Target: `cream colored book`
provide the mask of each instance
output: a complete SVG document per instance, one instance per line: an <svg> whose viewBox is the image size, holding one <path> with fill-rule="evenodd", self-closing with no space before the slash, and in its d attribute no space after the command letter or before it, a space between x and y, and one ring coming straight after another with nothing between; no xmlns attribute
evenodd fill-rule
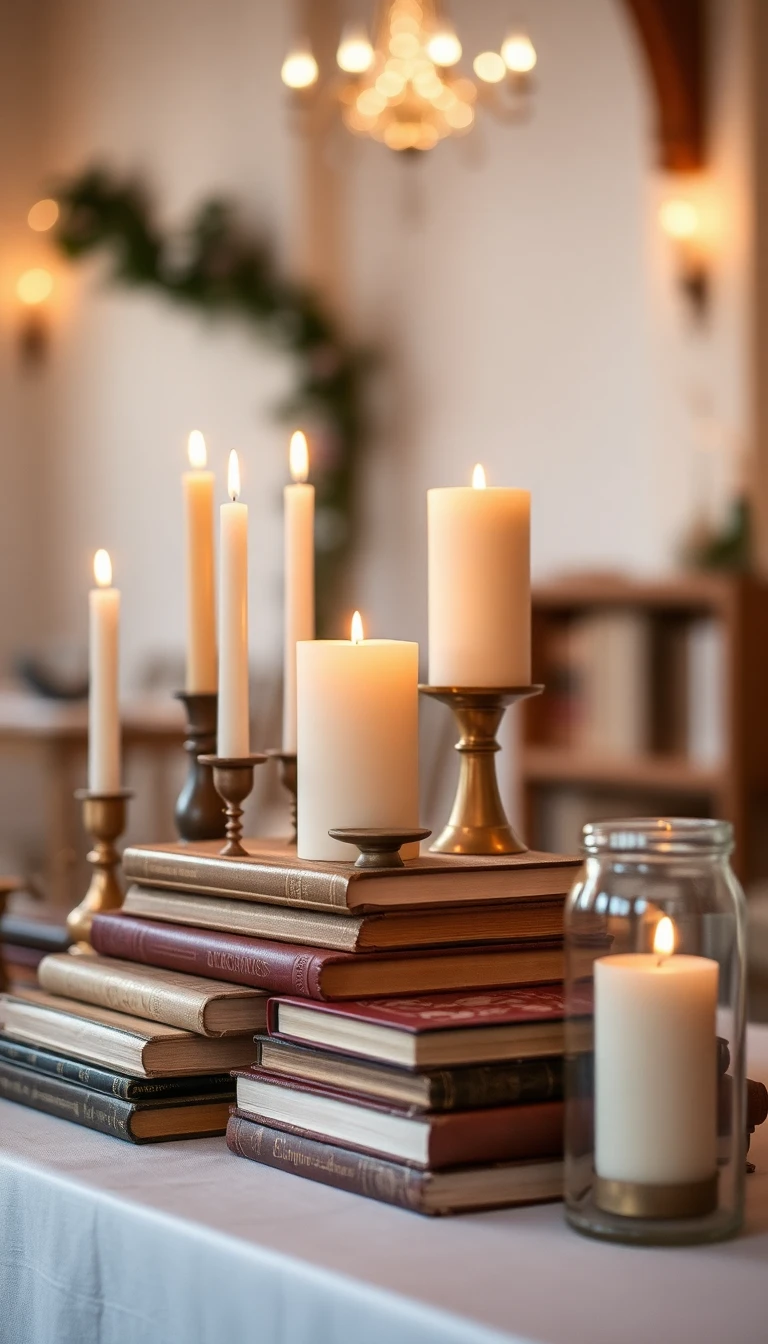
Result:
<svg viewBox="0 0 768 1344"><path fill-rule="evenodd" d="M180 1029L30 989L22 994L0 996L0 1028L12 1039L23 1041L134 1077L165 1077L217 1073L244 1066L253 1060L255 1052L252 1036L207 1038Z"/></svg>
<svg viewBox="0 0 768 1344"><path fill-rule="evenodd" d="M64 953L45 956L38 967L38 980L42 989L50 993L162 1023L204 1036L234 1035L262 1030L266 1021L266 995L264 991L134 962L96 956L75 956Z"/></svg>

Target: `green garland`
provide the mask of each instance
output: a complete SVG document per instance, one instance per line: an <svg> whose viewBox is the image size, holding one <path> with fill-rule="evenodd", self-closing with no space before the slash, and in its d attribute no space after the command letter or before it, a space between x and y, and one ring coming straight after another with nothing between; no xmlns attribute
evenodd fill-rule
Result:
<svg viewBox="0 0 768 1344"><path fill-rule="evenodd" d="M93 168L70 183L60 184L55 194L61 210L55 240L66 256L75 261L101 249L112 254L112 280L129 286L153 288L175 302L211 315L243 317L272 345L294 358L297 376L295 389L275 410L286 424L313 426L313 480L317 489L317 525L316 529L318 633L327 633L332 622L339 578L355 541L354 501L357 472L364 441L363 384L368 358L347 344L320 299L310 289L280 277L264 240L246 237L237 224L234 208L223 200L212 199L199 206L187 228L165 237L152 216L144 191L135 183L118 181L103 169Z"/></svg>

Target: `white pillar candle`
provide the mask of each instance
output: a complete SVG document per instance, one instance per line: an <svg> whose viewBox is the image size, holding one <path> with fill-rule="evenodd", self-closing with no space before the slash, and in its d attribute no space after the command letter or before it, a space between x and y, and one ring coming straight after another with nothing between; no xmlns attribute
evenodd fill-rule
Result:
<svg viewBox="0 0 768 1344"><path fill-rule="evenodd" d="M606 956L595 961L595 1169L602 1179L664 1185L692 1183L712 1177L716 1171L717 1113L717 1058L716 1013L719 968L716 961L696 955L670 955L674 946L674 927L666 916L657 926L653 953Z"/></svg>
<svg viewBox="0 0 768 1344"><path fill-rule="evenodd" d="M362 639L362 628L353 624L353 642L337 640L297 643L298 741L298 856L303 859L353 861L355 849L329 838L328 829L340 827L417 827L419 823L418 772L418 647L417 643ZM414 857L419 847L409 846L402 856Z"/></svg>
<svg viewBox="0 0 768 1344"><path fill-rule="evenodd" d="M214 565L214 474L206 469L206 449L204 437L198 430L189 434L188 453L191 470L184 472L182 478L186 534L187 634L186 690L190 693L215 693L217 688L217 666L215 622Z"/></svg>
<svg viewBox="0 0 768 1344"><path fill-rule="evenodd" d="M295 753L297 740L296 717L296 646L298 641L314 640L315 631L314 572L314 517L315 491L313 486L306 483L308 472L308 454L306 438L300 430L292 435L290 446L290 466L293 483L284 488L284 659L283 751Z"/></svg>
<svg viewBox="0 0 768 1344"><path fill-rule="evenodd" d="M510 488L486 488L483 468L476 466L472 486L428 490L428 567L429 683L434 686L508 687L529 685L531 676L530 637L530 496L527 491Z"/></svg>
<svg viewBox="0 0 768 1344"><path fill-rule="evenodd" d="M121 751L118 694L118 652L120 591L111 586L112 572L110 557L105 550L97 550L94 559L94 574L96 585L89 593L89 726L88 749L88 788L93 794L116 793L121 787Z"/></svg>
<svg viewBox="0 0 768 1344"><path fill-rule="evenodd" d="M236 452L232 451L229 459L228 486L231 502L222 505L220 511L219 660L219 676L217 754L222 757L244 757L250 753L249 708L248 616L247 570L248 562L248 510L245 504L238 502L240 487L239 465Z"/></svg>

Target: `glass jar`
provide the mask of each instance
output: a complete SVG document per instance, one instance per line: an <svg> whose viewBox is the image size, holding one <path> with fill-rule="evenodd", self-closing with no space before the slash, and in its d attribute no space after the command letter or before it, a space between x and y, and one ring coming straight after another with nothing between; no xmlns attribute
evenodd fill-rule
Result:
<svg viewBox="0 0 768 1344"><path fill-rule="evenodd" d="M730 823L714 820L649 818L590 823L584 829L585 863L566 905L566 1071L565 1204L568 1223L585 1234L626 1243L669 1244L716 1240L735 1234L742 1223L746 1150L744 1033L745 991L745 905L743 892L729 865L734 836Z"/></svg>

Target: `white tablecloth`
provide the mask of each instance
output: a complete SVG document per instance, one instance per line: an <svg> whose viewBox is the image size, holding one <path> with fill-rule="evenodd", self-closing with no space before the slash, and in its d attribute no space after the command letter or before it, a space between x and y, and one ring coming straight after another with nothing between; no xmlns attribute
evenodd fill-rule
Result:
<svg viewBox="0 0 768 1344"><path fill-rule="evenodd" d="M749 1178L746 1233L733 1242L693 1249L632 1249L584 1240L564 1226L559 1204L432 1221L233 1158L222 1139L134 1147L3 1101L0 1105L0 1344L340 1344L500 1344L501 1340L541 1344L762 1344L768 1341L768 1132L756 1133L752 1154L759 1171ZM751 1033L750 1075L768 1081L768 1029Z"/></svg>

